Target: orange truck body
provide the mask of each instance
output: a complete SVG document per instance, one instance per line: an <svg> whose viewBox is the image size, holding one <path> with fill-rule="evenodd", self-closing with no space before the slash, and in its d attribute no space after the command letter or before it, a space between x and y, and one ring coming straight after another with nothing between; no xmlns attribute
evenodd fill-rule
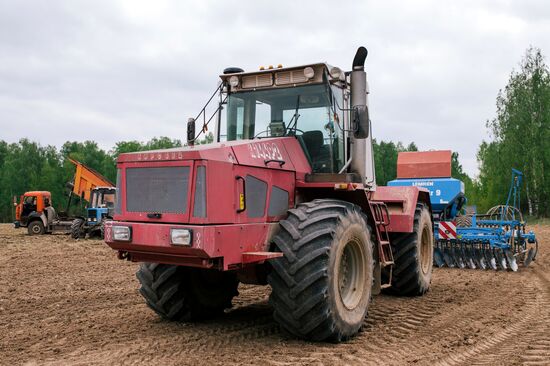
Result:
<svg viewBox="0 0 550 366"><path fill-rule="evenodd" d="M73 193L80 197L89 202L90 198L90 193L94 188L99 187L111 187L115 185L106 178L96 171L73 159L69 158L69 159L76 167L74 179Z"/></svg>

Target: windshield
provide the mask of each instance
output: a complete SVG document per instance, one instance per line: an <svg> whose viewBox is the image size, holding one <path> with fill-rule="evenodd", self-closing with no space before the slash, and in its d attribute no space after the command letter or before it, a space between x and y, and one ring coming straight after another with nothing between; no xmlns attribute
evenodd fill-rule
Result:
<svg viewBox="0 0 550 366"><path fill-rule="evenodd" d="M228 141L268 137L295 136L300 142L312 167L314 172L337 173L344 164L344 153L343 134L334 118L341 120L341 116L334 114L331 102L332 98L330 87L324 84L297 87L235 93L229 95L225 119L221 124L220 139Z"/></svg>
<svg viewBox="0 0 550 366"><path fill-rule="evenodd" d="M91 202L91 207L96 208L113 208L115 203L116 195L112 190L105 191L98 190L92 191Z"/></svg>

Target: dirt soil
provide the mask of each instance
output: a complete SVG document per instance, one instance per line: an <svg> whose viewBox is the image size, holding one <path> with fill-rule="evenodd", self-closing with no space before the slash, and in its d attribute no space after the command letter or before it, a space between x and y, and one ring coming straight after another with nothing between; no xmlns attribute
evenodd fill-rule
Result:
<svg viewBox="0 0 550 366"><path fill-rule="evenodd" d="M550 226L534 226L540 245L538 260L527 268L520 267L519 273L474 270L434 269L432 288L426 296L418 298L400 298L382 295L374 298L363 331L350 341L342 344L311 343L285 337L272 318L272 310L268 304L269 287L241 286L233 308L222 317L207 322L186 324L162 321L145 304L137 290L136 264L118 260L115 253L99 240L74 240L64 235L27 236L25 230L15 230L8 224L0 226L0 365L20 364L33 365L147 364L156 365L190 364L194 365L229 364L293 365L438 364L446 365L463 364L550 364Z"/></svg>

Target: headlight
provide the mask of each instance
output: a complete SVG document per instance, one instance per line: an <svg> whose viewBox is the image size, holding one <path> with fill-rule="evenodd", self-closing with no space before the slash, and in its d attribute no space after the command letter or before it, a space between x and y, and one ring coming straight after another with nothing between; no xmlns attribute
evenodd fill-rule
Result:
<svg viewBox="0 0 550 366"><path fill-rule="evenodd" d="M332 79L336 79L334 80L340 79L341 75L342 75L342 71L340 68L336 67L332 67L329 72L330 75Z"/></svg>
<svg viewBox="0 0 550 366"><path fill-rule="evenodd" d="M171 239L171 243L174 245L180 245L189 246L191 245L192 237L192 231L187 229L171 229L170 232Z"/></svg>
<svg viewBox="0 0 550 366"><path fill-rule="evenodd" d="M112 226L113 239L116 241L131 241L131 228L126 226Z"/></svg>
<svg viewBox="0 0 550 366"><path fill-rule="evenodd" d="M315 73L314 74L314 69L311 67L306 67L304 70L304 77L309 80L309 79L313 78Z"/></svg>
<svg viewBox="0 0 550 366"><path fill-rule="evenodd" d="M229 84L233 87L237 87L239 84L239 80L238 76L234 75L229 78Z"/></svg>

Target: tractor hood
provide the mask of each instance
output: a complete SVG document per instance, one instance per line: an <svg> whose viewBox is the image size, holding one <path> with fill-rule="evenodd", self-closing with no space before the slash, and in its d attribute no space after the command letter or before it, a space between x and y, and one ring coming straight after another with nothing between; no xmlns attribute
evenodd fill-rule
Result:
<svg viewBox="0 0 550 366"><path fill-rule="evenodd" d="M295 171L297 176L304 175L311 172L311 168L297 138L292 137L272 138L250 140L244 140L183 147L170 149L156 150L121 154L117 160L118 164L124 163L201 160L225 162L234 164L267 168L280 170Z"/></svg>
<svg viewBox="0 0 550 366"><path fill-rule="evenodd" d="M311 170L305 154L298 140L293 137L236 141L152 151L121 154L117 162L118 171L117 184L117 204L115 210L115 220L130 222L143 222L171 224L223 224L261 222L277 220L293 205L293 198L294 183L296 179L303 179Z"/></svg>

